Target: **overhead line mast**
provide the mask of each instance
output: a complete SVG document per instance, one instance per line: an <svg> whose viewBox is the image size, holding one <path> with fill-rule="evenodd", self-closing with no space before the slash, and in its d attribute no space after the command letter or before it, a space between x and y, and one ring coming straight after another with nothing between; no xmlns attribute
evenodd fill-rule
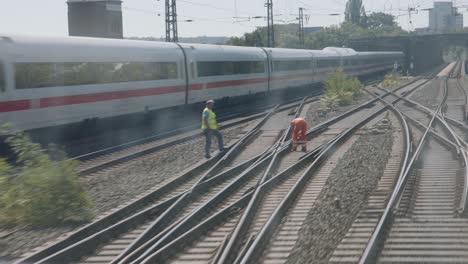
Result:
<svg viewBox="0 0 468 264"><path fill-rule="evenodd" d="M267 33L268 43L268 47L274 47L275 45L274 27L273 20L273 0L267 0L266 4L265 5L267 8Z"/></svg>
<svg viewBox="0 0 468 264"><path fill-rule="evenodd" d="M304 24L304 19L303 8L299 8L299 19L298 17L299 23L299 33L298 31L299 37L299 41L301 48L304 48L305 44Z"/></svg>
<svg viewBox="0 0 468 264"><path fill-rule="evenodd" d="M165 3L165 8L166 30L166 42L178 42L178 36L177 21L176 0L166 0Z"/></svg>

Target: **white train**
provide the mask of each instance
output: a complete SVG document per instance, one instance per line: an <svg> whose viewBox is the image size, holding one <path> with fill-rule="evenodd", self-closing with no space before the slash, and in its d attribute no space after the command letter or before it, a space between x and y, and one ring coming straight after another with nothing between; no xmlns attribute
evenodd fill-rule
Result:
<svg viewBox="0 0 468 264"><path fill-rule="evenodd" d="M220 45L180 44L126 40L118 40L72 37L47 37L5 36L0 35L0 123L9 123L17 130L28 130L74 124L91 119L104 119L191 104L207 100L264 93L296 87L305 86L322 81L329 72L341 65L350 75L364 75L391 69L402 61L404 55L399 52L357 52L351 49L341 48L326 48L322 50L307 50L226 46Z"/></svg>

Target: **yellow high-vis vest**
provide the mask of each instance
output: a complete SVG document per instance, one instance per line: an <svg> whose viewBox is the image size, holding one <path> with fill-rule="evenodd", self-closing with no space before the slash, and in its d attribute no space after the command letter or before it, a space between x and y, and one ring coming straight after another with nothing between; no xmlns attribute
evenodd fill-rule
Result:
<svg viewBox="0 0 468 264"><path fill-rule="evenodd" d="M204 121L206 113L208 113L208 117L207 122L210 129L218 129L217 123L216 120L216 114L211 110L207 108L205 108L202 113L202 127L200 127L204 130L207 129L207 128Z"/></svg>

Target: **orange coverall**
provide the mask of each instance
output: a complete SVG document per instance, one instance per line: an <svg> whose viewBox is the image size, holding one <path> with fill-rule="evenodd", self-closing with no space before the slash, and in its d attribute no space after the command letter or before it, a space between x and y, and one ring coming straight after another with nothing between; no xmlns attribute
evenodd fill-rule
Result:
<svg viewBox="0 0 468 264"><path fill-rule="evenodd" d="M307 124L304 118L296 118L291 122L291 126L293 127L292 139L293 143L293 150L295 151L297 148L298 144L303 144L302 150L307 152L306 139ZM297 140L300 139L300 141Z"/></svg>

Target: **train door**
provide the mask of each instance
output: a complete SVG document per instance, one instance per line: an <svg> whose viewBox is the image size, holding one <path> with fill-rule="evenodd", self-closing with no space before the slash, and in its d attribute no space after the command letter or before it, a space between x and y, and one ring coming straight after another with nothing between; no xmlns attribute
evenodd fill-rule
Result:
<svg viewBox="0 0 468 264"><path fill-rule="evenodd" d="M268 83L267 81L267 92L269 92L271 88L271 83L272 79L271 77L273 73L273 64L272 60L273 60L272 52L271 48L270 50L266 50L265 48L261 48L264 52L266 55L266 62L267 66L266 70Z"/></svg>
<svg viewBox="0 0 468 264"><path fill-rule="evenodd" d="M8 104L7 102L9 98L9 92L7 88L7 81L6 66L4 61L0 55L0 126L10 121L10 115L8 111Z"/></svg>

